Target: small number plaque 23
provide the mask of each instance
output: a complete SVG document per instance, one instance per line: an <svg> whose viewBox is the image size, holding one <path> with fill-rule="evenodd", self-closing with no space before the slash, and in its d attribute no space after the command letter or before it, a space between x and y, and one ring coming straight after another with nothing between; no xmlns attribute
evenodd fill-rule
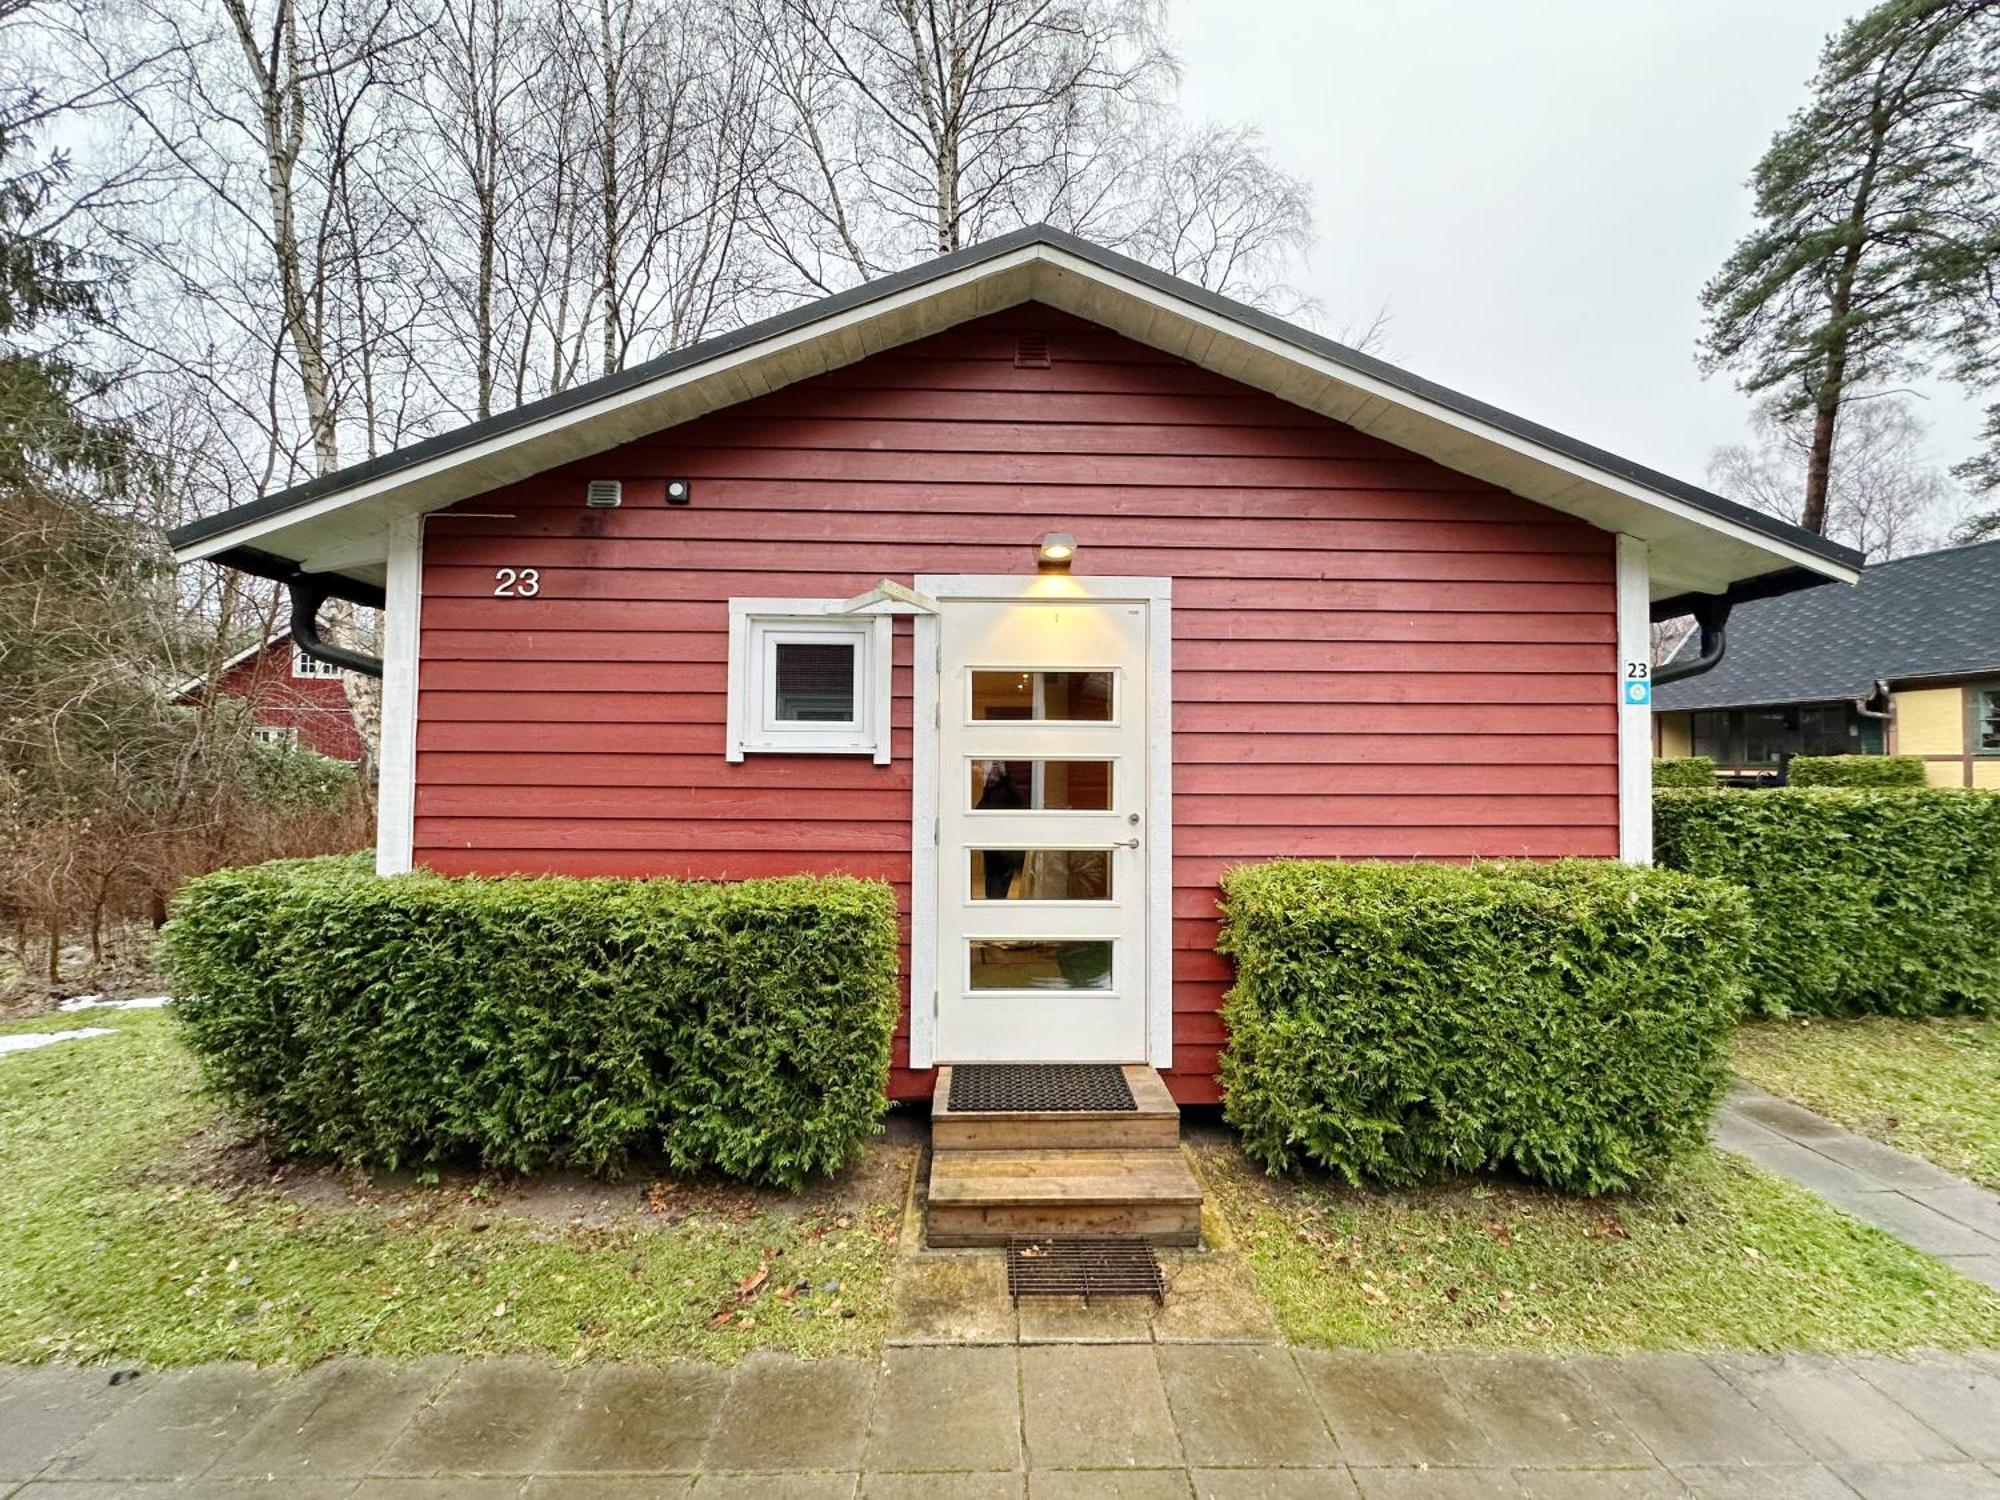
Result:
<svg viewBox="0 0 2000 1500"><path fill-rule="evenodd" d="M531 567L518 568L510 567L500 567L495 572L496 585L492 593L499 597L534 597L540 593L540 578L538 569Z"/></svg>

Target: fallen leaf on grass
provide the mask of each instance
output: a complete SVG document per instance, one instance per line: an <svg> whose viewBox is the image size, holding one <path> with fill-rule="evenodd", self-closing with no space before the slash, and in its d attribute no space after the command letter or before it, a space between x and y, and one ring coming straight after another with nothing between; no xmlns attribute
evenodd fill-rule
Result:
<svg viewBox="0 0 2000 1500"><path fill-rule="evenodd" d="M1498 1243L1504 1246L1512 1245L1512 1233L1510 1225L1504 1221L1491 1221L1484 1226L1488 1234Z"/></svg>

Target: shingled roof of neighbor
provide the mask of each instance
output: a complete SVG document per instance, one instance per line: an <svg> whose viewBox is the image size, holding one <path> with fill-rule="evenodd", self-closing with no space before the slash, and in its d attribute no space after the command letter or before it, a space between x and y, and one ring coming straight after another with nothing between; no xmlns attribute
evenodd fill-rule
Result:
<svg viewBox="0 0 2000 1500"><path fill-rule="evenodd" d="M1855 586L1818 588L1738 605L1729 618L1724 662L1705 674L1655 689L1655 709L1670 711L1866 698L1876 683L2000 673L2000 539L1901 558L1868 566ZM1699 649L1692 637L1674 659L1690 659Z"/></svg>

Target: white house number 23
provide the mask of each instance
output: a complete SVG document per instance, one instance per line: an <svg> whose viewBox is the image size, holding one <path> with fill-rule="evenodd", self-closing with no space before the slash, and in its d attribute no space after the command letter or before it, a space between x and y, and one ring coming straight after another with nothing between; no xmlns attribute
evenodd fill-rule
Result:
<svg viewBox="0 0 2000 1500"><path fill-rule="evenodd" d="M540 578L538 569L531 567L518 568L502 567L495 570L496 586L492 593L499 597L534 597L540 593Z"/></svg>

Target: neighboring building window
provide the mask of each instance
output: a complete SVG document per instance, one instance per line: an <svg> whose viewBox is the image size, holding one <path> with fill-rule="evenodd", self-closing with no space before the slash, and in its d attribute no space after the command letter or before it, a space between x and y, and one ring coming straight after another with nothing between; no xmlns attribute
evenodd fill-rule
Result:
<svg viewBox="0 0 2000 1500"><path fill-rule="evenodd" d="M1691 751L1693 755L1710 757L1719 763L1730 763L1734 756L1731 716L1727 711L1695 711L1691 716Z"/></svg>
<svg viewBox="0 0 2000 1500"><path fill-rule="evenodd" d="M296 748L299 742L299 729L295 726L258 725L253 727L253 736L259 743L288 748Z"/></svg>
<svg viewBox="0 0 2000 1500"><path fill-rule="evenodd" d="M1722 766L1770 770L1791 755L1881 754L1884 750L1883 721L1862 714L1849 702L1764 708L1696 711L1690 715L1691 753L1710 757Z"/></svg>
<svg viewBox="0 0 2000 1500"><path fill-rule="evenodd" d="M727 758L735 762L752 753L869 754L880 764L889 761L890 618L843 614L838 600L731 600Z"/></svg>
<svg viewBox="0 0 2000 1500"><path fill-rule="evenodd" d="M295 643L291 649L291 677L296 678L337 678L341 676L342 668L309 656Z"/></svg>
<svg viewBox="0 0 2000 1500"><path fill-rule="evenodd" d="M1976 688L1973 693L1972 748L1974 754L1989 755L2000 755L2000 685Z"/></svg>

